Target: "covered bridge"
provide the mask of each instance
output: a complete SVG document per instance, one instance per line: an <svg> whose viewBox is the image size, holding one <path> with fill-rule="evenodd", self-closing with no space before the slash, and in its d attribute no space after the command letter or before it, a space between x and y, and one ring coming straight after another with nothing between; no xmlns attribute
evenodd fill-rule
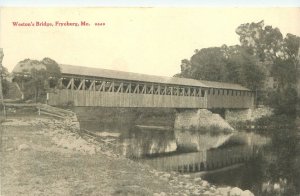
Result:
<svg viewBox="0 0 300 196"><path fill-rule="evenodd" d="M249 108L253 106L254 98L254 93L241 85L235 84L197 80L193 79L170 77L166 77L142 74L104 69L60 64L62 77L57 88L48 94L48 103L51 105L63 105L71 102L75 106L91 106L114 107L154 107L177 108Z"/></svg>

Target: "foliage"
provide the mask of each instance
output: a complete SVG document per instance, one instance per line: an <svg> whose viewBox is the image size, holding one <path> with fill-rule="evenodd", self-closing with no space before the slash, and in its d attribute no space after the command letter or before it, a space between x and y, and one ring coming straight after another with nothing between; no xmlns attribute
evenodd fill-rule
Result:
<svg viewBox="0 0 300 196"><path fill-rule="evenodd" d="M273 66L271 70L272 75L277 81L278 87L283 89L289 87L287 86L291 86L296 85L297 79L297 69L292 59L291 58L287 59L283 59L277 58L274 62Z"/></svg>
<svg viewBox="0 0 300 196"><path fill-rule="evenodd" d="M58 64L53 60L49 58L45 58L41 61L26 59L19 62L15 69L19 71L14 74L14 81L18 82L21 87L24 94L24 100L34 99L36 101L44 101L46 93L51 87L55 87L57 85L58 81L61 76L60 68Z"/></svg>
<svg viewBox="0 0 300 196"><path fill-rule="evenodd" d="M297 83L297 75L298 77L297 68L295 62L292 58L284 59L277 58L274 62L271 72L272 75L277 82L277 88L269 95L268 104L276 109L277 113L282 113L292 115L296 115L297 95L296 87Z"/></svg>
<svg viewBox="0 0 300 196"><path fill-rule="evenodd" d="M234 53L229 56L228 57L226 65L226 82L238 83L247 87L250 89L255 90L260 89L263 83L264 77L265 79L265 74L263 70L259 65L258 63L258 59L254 56L250 55L247 52L244 48L238 48L238 50Z"/></svg>
<svg viewBox="0 0 300 196"><path fill-rule="evenodd" d="M275 108L275 113L278 114L287 114L293 116L296 114L297 94L296 90L294 88L288 87L289 88L281 89L277 89L277 90L270 93L269 98L266 103L272 107Z"/></svg>
<svg viewBox="0 0 300 196"><path fill-rule="evenodd" d="M9 83L7 79L5 78L7 77L9 73L7 69L7 67L6 69L3 65L1 68L1 74L0 72L1 76L0 77L2 81L2 88L3 96L7 95L7 94L9 90Z"/></svg>
<svg viewBox="0 0 300 196"><path fill-rule="evenodd" d="M9 91L9 83L6 79L2 79L2 90L4 98L8 93Z"/></svg>
<svg viewBox="0 0 300 196"><path fill-rule="evenodd" d="M274 28L269 25L264 26L264 20L257 23L248 23L242 24L237 27L236 32L239 37L240 45L215 47L208 48L196 49L190 60L186 59L182 60L181 65L181 73L176 75L176 77L184 77L202 80L207 80L224 82L237 83L247 87L252 90L259 92L258 97L263 103L268 104L276 109L278 113L293 114L295 111L297 100L297 78L299 74L300 66L300 37L290 34L283 36L278 28Z"/></svg>
<svg viewBox="0 0 300 196"><path fill-rule="evenodd" d="M181 72L180 76L185 77L203 80L207 80L225 82L238 83L243 85L249 88L254 90L258 88L262 85L264 77L264 72L258 64L258 61L255 57L248 54L245 49L238 46L230 47L223 45L222 47L218 47L208 48L202 49L192 56L190 61L186 59L182 60L181 67Z"/></svg>
<svg viewBox="0 0 300 196"><path fill-rule="evenodd" d="M225 65L225 57L224 57L222 49L219 47L214 47L210 48L206 48L202 49L191 57L190 64L191 62L191 77L193 78L205 80L219 81L223 81L225 80L224 75L219 73L224 73Z"/></svg>
<svg viewBox="0 0 300 196"><path fill-rule="evenodd" d="M290 34L288 33L284 39L284 44L285 50L289 57L291 59L295 62L294 63L299 65L299 55L300 37L296 36L297 35Z"/></svg>
<svg viewBox="0 0 300 196"><path fill-rule="evenodd" d="M265 61L272 60L280 55L282 55L281 53L283 37L279 29L278 28L274 28L271 26L265 26L264 28L264 21L261 21L257 23L250 23L242 24L236 29L236 33L240 36L240 42L242 47L247 48L249 54L256 56L261 60L259 61Z"/></svg>
<svg viewBox="0 0 300 196"><path fill-rule="evenodd" d="M285 114L273 114L275 115L268 116L264 116L260 118L255 121L255 126L267 126L266 129L266 131L269 131L270 128L270 132L273 132L275 126L276 128L284 126L282 127L288 126L294 128L295 126L295 119Z"/></svg>

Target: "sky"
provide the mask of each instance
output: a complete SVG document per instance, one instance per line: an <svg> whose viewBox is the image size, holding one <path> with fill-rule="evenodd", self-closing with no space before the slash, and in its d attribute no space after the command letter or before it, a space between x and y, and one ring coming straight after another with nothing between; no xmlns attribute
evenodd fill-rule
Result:
<svg viewBox="0 0 300 196"><path fill-rule="evenodd" d="M221 0L223 1L213 0L208 1L206 0L184 0L186 1L178 0L117 0L109 0L111 1L103 0L84 0L86 1L78 0L38 0L40 1L32 0L1 0L0 6L24 6L28 7L51 6L70 6L74 7L83 6L102 6L109 7L113 6L122 7L139 7L143 6L168 7L193 7L197 6L214 7L218 6L235 7L239 6L240 7L299 7L300 5L299 0L263 0L265 1L257 0Z"/></svg>
<svg viewBox="0 0 300 196"><path fill-rule="evenodd" d="M3 65L11 71L18 62L26 58L41 60L45 57L49 57L62 64L67 64L110 69L155 75L170 76L180 72L180 64L182 59L189 59L193 54L195 49L218 46L239 44L239 39L234 30L242 23L265 21L265 25L271 25L279 28L284 36L289 33L300 36L300 8L74 8L2 8L0 10L0 48L3 48L4 54ZM91 26L55 26L61 23L80 23L85 21ZM14 26L12 22L36 24L33 26ZM37 22L53 23L50 27L36 25ZM95 23L105 23L105 26L95 26Z"/></svg>

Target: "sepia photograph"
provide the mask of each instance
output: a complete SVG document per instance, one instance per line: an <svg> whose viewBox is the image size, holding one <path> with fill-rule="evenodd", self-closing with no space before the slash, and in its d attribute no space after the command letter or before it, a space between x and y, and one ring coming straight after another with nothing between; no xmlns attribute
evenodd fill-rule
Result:
<svg viewBox="0 0 300 196"><path fill-rule="evenodd" d="M39 195L52 196L118 196L143 196L185 196L300 196L300 8L293 7L100 7L0 7L0 159L0 196Z"/></svg>

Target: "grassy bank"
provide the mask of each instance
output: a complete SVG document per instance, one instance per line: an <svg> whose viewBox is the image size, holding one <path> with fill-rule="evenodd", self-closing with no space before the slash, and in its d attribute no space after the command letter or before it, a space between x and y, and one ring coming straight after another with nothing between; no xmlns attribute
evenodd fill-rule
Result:
<svg viewBox="0 0 300 196"><path fill-rule="evenodd" d="M17 116L11 117L5 122L0 125L1 135L1 195L109 195L220 195L226 195L231 191L235 191L238 189L224 188L218 188L199 178L194 179L189 175L182 175L174 172L170 173L156 171L148 166L127 159L113 153L105 143L99 143L90 138L81 137L62 121L48 118L26 115L28 116Z"/></svg>
<svg viewBox="0 0 300 196"><path fill-rule="evenodd" d="M173 193L172 188L164 181L155 180L157 177L139 164L125 159L112 157L104 154L100 151L92 155L83 151L76 149L71 149L67 146L63 147L56 145L51 133L53 128L63 130L60 124L53 125L52 119L37 119L28 117L26 118L12 120L0 126L2 138L1 147L2 145L1 155L2 159L1 168L1 195L128 195L151 195L159 190L160 192ZM68 138L73 139L69 135Z"/></svg>

